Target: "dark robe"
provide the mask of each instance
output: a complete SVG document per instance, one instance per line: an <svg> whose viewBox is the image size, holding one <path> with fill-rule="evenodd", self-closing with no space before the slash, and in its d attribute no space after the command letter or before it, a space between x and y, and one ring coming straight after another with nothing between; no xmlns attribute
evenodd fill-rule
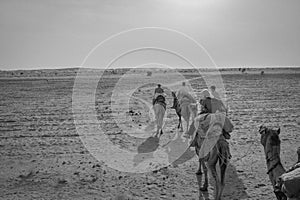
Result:
<svg viewBox="0 0 300 200"><path fill-rule="evenodd" d="M200 101L201 106L202 104L202 108L200 114L209 113L216 113L217 110L222 111L226 111L225 108L225 107L222 101L214 98L206 97L208 98L202 99Z"/></svg>

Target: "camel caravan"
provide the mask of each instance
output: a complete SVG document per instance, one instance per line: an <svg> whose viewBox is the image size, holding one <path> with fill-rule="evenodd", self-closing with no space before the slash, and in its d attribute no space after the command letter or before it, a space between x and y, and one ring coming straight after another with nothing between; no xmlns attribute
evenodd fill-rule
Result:
<svg viewBox="0 0 300 200"><path fill-rule="evenodd" d="M173 105L170 109L175 109L177 116L178 114L179 122L177 127L182 132L181 136L182 140L188 139L190 142L190 147L194 147L199 160L199 167L196 173L197 176L204 174L204 182L200 189L203 193L208 190L208 172L209 170L215 182L215 200L220 200L225 186L225 175L227 167L231 158L230 150L228 140L234 127L227 115L227 110L218 93L215 86L211 86L211 92L206 89L202 90L200 94L200 98L199 102L189 93L184 81L181 88L177 92L173 91L171 92L173 99ZM279 136L280 130L273 130L261 125L259 132L261 135L261 143L264 147L267 163L268 174L274 189L274 192L278 200L283 200L288 199L293 200L300 199L300 146L298 149L298 161L293 167L286 171L283 167L280 160L280 141ZM157 128L154 137L160 138L163 133L163 121L166 109L166 94L159 83L154 92L153 101L152 100ZM186 130L183 132L182 118L186 123ZM219 163L220 175L218 175L216 168L217 163Z"/></svg>

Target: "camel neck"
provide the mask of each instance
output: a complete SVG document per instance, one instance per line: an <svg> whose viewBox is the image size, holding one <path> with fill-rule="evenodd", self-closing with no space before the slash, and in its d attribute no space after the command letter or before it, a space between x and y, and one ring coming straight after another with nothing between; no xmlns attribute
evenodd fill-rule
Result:
<svg viewBox="0 0 300 200"><path fill-rule="evenodd" d="M272 173L272 175L274 171L279 172L280 175L278 176L282 175L280 173L285 171L281 163L280 155L280 151L272 150L274 151L266 152L267 166L267 170L268 168L267 174L268 174ZM276 173L273 175L277 174L279 173Z"/></svg>
<svg viewBox="0 0 300 200"><path fill-rule="evenodd" d="M269 176L272 183L273 187L275 187L277 178L283 174L284 172L285 174L285 170L282 165L279 153L275 153L273 152L272 156L266 153L267 165L267 173Z"/></svg>

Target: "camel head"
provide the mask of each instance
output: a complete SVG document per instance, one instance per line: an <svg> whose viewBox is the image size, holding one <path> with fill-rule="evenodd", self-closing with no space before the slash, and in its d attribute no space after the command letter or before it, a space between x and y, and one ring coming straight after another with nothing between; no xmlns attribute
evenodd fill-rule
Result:
<svg viewBox="0 0 300 200"><path fill-rule="evenodd" d="M284 173L285 173L285 170L282 165L280 159L280 141L279 136L280 132L280 128L276 129L275 130L262 125L259 129L259 133L261 134L261 144L264 146L265 156L266 154L267 168L268 169L267 174L268 174L274 189L274 192L278 200L285 200L287 199L285 194L281 189L281 185L283 184L279 181L279 177ZM278 170L273 170L276 169Z"/></svg>
<svg viewBox="0 0 300 200"><path fill-rule="evenodd" d="M270 148L274 146L279 146L280 144L279 133L280 135L280 128L276 129L278 130L271 129L263 125L261 125L259 129L259 133L261 134L261 143L264 147L265 148Z"/></svg>

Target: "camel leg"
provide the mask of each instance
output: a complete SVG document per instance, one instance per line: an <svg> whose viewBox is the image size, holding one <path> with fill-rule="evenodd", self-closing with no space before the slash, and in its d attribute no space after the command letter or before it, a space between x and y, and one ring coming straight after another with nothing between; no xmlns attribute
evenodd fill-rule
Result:
<svg viewBox="0 0 300 200"><path fill-rule="evenodd" d="M155 137L159 137L160 135L160 130L161 130L158 120L156 120L157 126L157 130L154 136Z"/></svg>
<svg viewBox="0 0 300 200"><path fill-rule="evenodd" d="M219 198L221 199L222 194L225 186L225 176L227 165L227 160L226 158L222 164L220 163L222 162L219 162L220 166L221 179L220 183Z"/></svg>
<svg viewBox="0 0 300 200"><path fill-rule="evenodd" d="M187 125L186 132L187 133L189 129L189 118L187 121Z"/></svg>
<svg viewBox="0 0 300 200"><path fill-rule="evenodd" d="M157 128L157 130L154 136L154 137L158 137L159 133L159 128Z"/></svg>
<svg viewBox="0 0 300 200"><path fill-rule="evenodd" d="M179 123L177 128L179 129L182 125L181 122L181 116L179 116Z"/></svg>
<svg viewBox="0 0 300 200"><path fill-rule="evenodd" d="M220 183L220 181L216 170L216 166L214 165L210 165L209 163L209 168L211 172L213 179L214 177L215 183L215 200L220 200L219 192L220 188L219 189Z"/></svg>
<svg viewBox="0 0 300 200"><path fill-rule="evenodd" d="M183 132L183 131L182 118L180 116L180 120L181 132Z"/></svg>
<svg viewBox="0 0 300 200"><path fill-rule="evenodd" d="M186 133L188 132L189 128L189 123L191 112L190 113L190 109L191 108L187 107L187 115L186 120L187 124Z"/></svg>
<svg viewBox="0 0 300 200"><path fill-rule="evenodd" d="M217 149L214 147L213 151L210 153L210 157L208 161L208 167L214 180L215 180L215 200L220 200L219 192L220 190L220 180L216 170L216 165L218 160L218 156Z"/></svg>
<svg viewBox="0 0 300 200"><path fill-rule="evenodd" d="M155 111L156 121L157 127L157 131L155 136L159 137L163 134L162 129L163 123L163 119L165 112L162 107L160 108L161 107L156 107Z"/></svg>
<svg viewBox="0 0 300 200"><path fill-rule="evenodd" d="M182 119L180 115L179 121L181 129L182 127Z"/></svg>
<svg viewBox="0 0 300 200"><path fill-rule="evenodd" d="M201 169L202 163L202 161L199 157L199 164L198 169L196 173L196 175L202 175L203 174ZM203 168L203 167L202 166L202 168Z"/></svg>
<svg viewBox="0 0 300 200"><path fill-rule="evenodd" d="M188 107L184 106L181 108L181 115L184 120L187 124L187 126L186 130L188 130L189 122L188 123L189 119L189 112ZM182 126L181 131L183 131L183 127Z"/></svg>
<svg viewBox="0 0 300 200"><path fill-rule="evenodd" d="M201 161L201 162L204 173L204 183L200 189L202 191L208 191L208 170L206 164L204 160Z"/></svg>
<svg viewBox="0 0 300 200"><path fill-rule="evenodd" d="M183 136L186 136L187 132L188 134L189 126L189 118L186 117L184 120L186 121L186 130L183 134Z"/></svg>
<svg viewBox="0 0 300 200"><path fill-rule="evenodd" d="M157 128L157 130L155 136L156 137L160 138L161 136L162 134L163 136L163 132L162 128Z"/></svg>
<svg viewBox="0 0 300 200"><path fill-rule="evenodd" d="M163 132L161 128L160 132L160 136L163 135Z"/></svg>
<svg viewBox="0 0 300 200"><path fill-rule="evenodd" d="M160 123L158 117L156 120L157 128L157 130L155 136L156 137L158 137L160 132Z"/></svg>

